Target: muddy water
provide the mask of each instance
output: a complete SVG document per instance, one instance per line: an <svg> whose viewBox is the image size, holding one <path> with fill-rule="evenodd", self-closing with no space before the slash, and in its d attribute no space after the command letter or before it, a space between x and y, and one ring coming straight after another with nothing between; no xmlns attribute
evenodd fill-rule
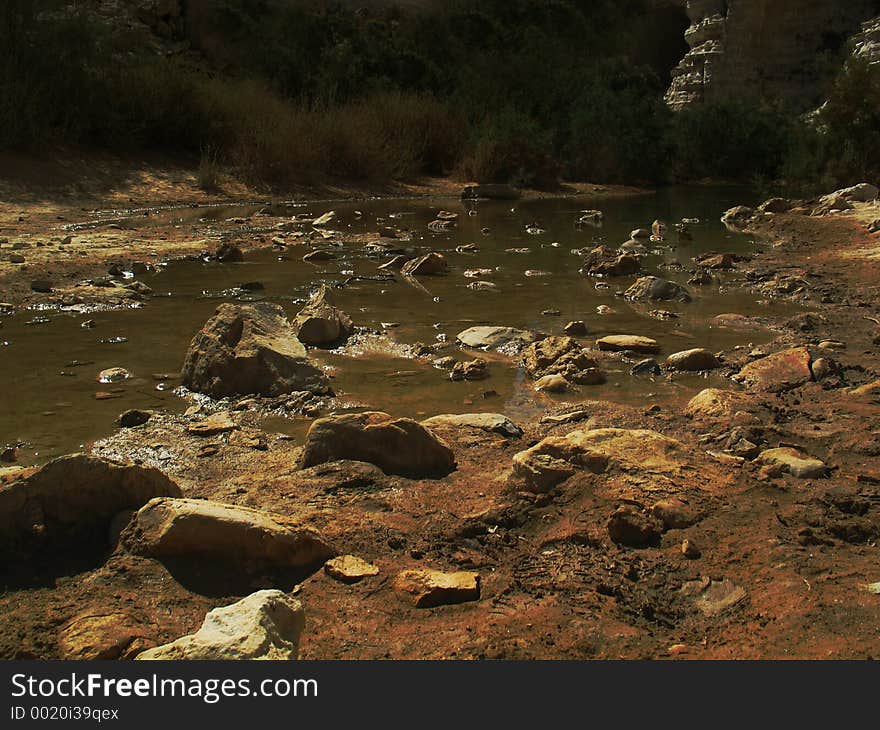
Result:
<svg viewBox="0 0 880 730"><path fill-rule="evenodd" d="M643 269L683 283L690 275L675 265L692 266L691 256L708 251L753 252L757 246L749 237L728 232L718 221L722 211L753 197L742 189L671 188L654 194L595 202L561 199L539 201L463 203L457 200L365 201L275 208L273 215L319 215L332 207L340 216L333 226L343 234L370 232L385 224L412 231L412 241L401 245L442 252L451 264L448 276L420 278L416 287L403 281L356 280L337 290L337 302L361 326L380 330L398 343L453 341L460 330L479 324L499 324L558 334L569 320L584 319L592 337L619 333L647 335L660 341L664 353L700 346L715 351L771 340L772 332L760 330L747 332L711 327L708 320L723 312L763 316L785 314L784 305L763 302L737 282L737 274L724 275L721 286L689 287L695 299L690 304L662 303L643 307L618 296L636 277L600 281L579 275L580 260L570 250L601 243L616 247L637 227L648 227L656 217L671 223L690 217L702 221L691 226L693 241L679 241L671 225L666 243L654 245ZM337 286L354 276L376 277L382 258L368 257L361 243L339 244L334 238L314 247L333 251L338 258L316 266L302 262L307 245L292 245L284 252L264 250L239 263L175 262L159 272L138 277L157 292L141 309L84 314L57 312L23 312L5 319L0 335L0 364L6 386L0 394L0 444L22 442L21 462L42 461L112 432L117 414L131 407L181 412L189 403L173 393L188 341L222 300L257 299L279 302L292 316L320 281ZM547 402L536 398L513 362L492 359L489 380L457 384L427 362L397 357L392 348L368 348L356 353L315 352L315 357L334 374L334 388L343 399L407 416L423 417L446 412L497 411L520 417L534 416ZM583 387L565 400L604 399L636 403L678 403L709 384L723 382L720 376L633 377L623 362L603 386ZM164 220L198 228L231 217L252 215L260 205L229 208L168 211ZM456 228L434 235L426 227L440 208L460 213ZM575 227L580 210L595 206L606 212L602 228ZM96 374L108 367L125 367L135 376L121 384L98 384ZM465 269L493 269L479 279L497 284L497 291L474 291ZM117 219L122 227L148 226L161 213ZM287 423L273 418L266 427L301 434L305 421ZM677 319L658 320L649 311L660 308L676 312ZM244 294L234 287L247 282L260 282L264 289ZM457 253L456 246L477 243L478 253ZM90 318L96 323L90 330L80 325ZM598 314L599 306L611 307L610 313ZM453 346L445 354L459 355ZM96 399L98 391L111 397Z"/></svg>

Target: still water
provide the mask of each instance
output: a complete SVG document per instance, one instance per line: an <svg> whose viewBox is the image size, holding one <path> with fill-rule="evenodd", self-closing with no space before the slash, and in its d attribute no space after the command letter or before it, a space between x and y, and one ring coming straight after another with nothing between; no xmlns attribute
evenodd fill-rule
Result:
<svg viewBox="0 0 880 730"><path fill-rule="evenodd" d="M22 311L4 319L0 340L0 366L5 386L0 393L0 444L22 443L20 462L41 462L113 432L118 414L130 407L182 412L190 403L172 393L189 341L220 302L252 297L281 304L292 317L317 284L339 285L353 276L377 277L378 265L390 257L369 256L363 243L340 243L347 234L368 233L389 225L412 232L412 241L400 245L444 253L450 266L447 276L419 277L417 287L402 280L357 280L335 290L337 303L360 326L383 331L396 343L434 343L475 325L491 323L558 334L569 320L585 320L591 339L608 334L639 334L659 340L664 354L697 346L715 351L771 340L770 331L745 332L709 326L713 316L728 312L766 317L792 305L766 303L738 283L736 273L722 274L720 284L690 287L692 303L633 304L618 296L636 277L599 281L578 273L582 261L571 250L602 244L617 247L629 238L629 232L660 219L669 223L668 237L643 260L643 272L686 283L693 256L707 251L749 254L759 246L749 237L727 231L718 221L722 212L733 205L754 203L753 194L740 188L677 188L637 196L600 200L569 199L466 203L456 199L382 200L282 206L269 211L273 215L319 215L331 209L339 215L332 227L343 235L310 245L292 243L285 251L261 250L240 263L182 261L137 277L156 292L142 308L88 313ZM333 387L342 398L399 415L421 418L447 412L496 411L523 418L536 415L547 403L536 398L514 362L492 360L489 380L455 383L429 362L395 356L393 346L345 354L315 350L313 356L333 374ZM679 403L701 388L724 383L722 376L633 377L623 362L603 386L582 386L579 392L558 397L567 401L602 399L633 403ZM184 209L118 219L122 227L149 227L158 221L209 232L218 221L253 214L260 205L193 210ZM108 367L125 367L134 377L121 384L99 385L96 373ZM459 213L456 227L436 234L426 228L440 209ZM602 227L575 226L582 209L599 208L606 214ZM465 270L492 269L478 278L497 284L497 290L474 291ZM316 247L332 251L337 258L315 265L303 262L302 255ZM307 421L271 420L265 427L299 434ZM671 225L686 218L701 221L690 226L692 240L680 241ZM659 320L649 312L660 308L677 313L679 318ZM247 294L235 288L245 282L260 282L264 288ZM476 253L456 253L457 246L474 243L480 248ZM115 390L111 399L96 400L96 392ZM80 326L87 318L96 321L92 330ZM453 346L441 354L461 355ZM612 310L599 315L601 305Z"/></svg>

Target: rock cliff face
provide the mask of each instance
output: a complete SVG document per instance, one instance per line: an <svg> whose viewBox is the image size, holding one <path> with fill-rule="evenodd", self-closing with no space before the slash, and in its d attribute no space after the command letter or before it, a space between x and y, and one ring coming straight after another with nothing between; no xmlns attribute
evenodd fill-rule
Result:
<svg viewBox="0 0 880 730"><path fill-rule="evenodd" d="M673 80L667 95L667 103L676 110L701 101L717 101L747 97L787 99L803 109L819 102L826 71L823 57L840 51L860 28L860 24L880 12L879 0L679 0L677 4L685 6L691 25L685 33L690 50L672 74ZM880 53L880 21L864 24L862 47L866 55Z"/></svg>

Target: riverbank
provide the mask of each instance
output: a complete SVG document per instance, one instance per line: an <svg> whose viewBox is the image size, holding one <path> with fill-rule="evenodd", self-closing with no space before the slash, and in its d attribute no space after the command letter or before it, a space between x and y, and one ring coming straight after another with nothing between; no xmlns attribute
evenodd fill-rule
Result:
<svg viewBox="0 0 880 730"><path fill-rule="evenodd" d="M749 259L732 263L745 288L763 300L797 303L802 312L778 314L768 305L769 341L732 348L721 354L729 381L678 406L647 397L641 404L541 399L540 415L517 423L523 432L450 422L429 426L453 453L457 468L443 475L405 477L352 459L302 468L304 443L260 430L247 406L201 402L185 415L158 414L139 427L123 429L94 445L93 454L161 468L185 496L274 513L315 531L339 553L361 556L379 571L354 583L320 570L300 579L254 574L237 585L209 571L194 575L173 561L138 553L135 537L106 545L63 556L49 552L11 572L0 600L0 657L123 658L195 631L209 608L228 604L258 588L280 587L302 601L308 618L298 652L302 658L579 658L866 658L878 656L877 539L880 535L880 386L876 236L864 228L877 204L857 204L853 212L816 217L790 212L752 217L746 227L768 244ZM412 571L456 572L458 584L435 607L413 605ZM756 332L754 319L731 314L717 326ZM210 415L229 407L228 421L204 425ZM594 336L579 340L600 358ZM209 562L225 566L222 549Z"/></svg>

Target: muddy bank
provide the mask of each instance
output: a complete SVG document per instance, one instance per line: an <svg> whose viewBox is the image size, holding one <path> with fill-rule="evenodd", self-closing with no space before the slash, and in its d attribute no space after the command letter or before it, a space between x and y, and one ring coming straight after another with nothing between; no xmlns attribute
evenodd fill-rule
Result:
<svg viewBox="0 0 880 730"><path fill-rule="evenodd" d="M391 448L389 418L373 416L369 427L345 425L347 451L323 452L307 440L266 432L245 408L207 402L185 414L159 414L94 444L94 455L158 468L176 483L182 496L259 512L223 513L223 527L259 519L277 540L289 540L287 522L317 535L335 555L360 557L371 569L350 561L335 569L281 570L252 549L246 566L221 549L194 562L175 560L152 533L142 492L119 526L103 525L80 555L54 552L55 523L44 513L14 547L1 601L0 654L5 657L128 657L198 631L208 610L272 587L294 595L305 608L305 629L297 636L299 657L308 658L867 658L878 656L877 539L880 535L880 427L877 262L850 257L877 244L856 214L815 217L789 212L755 218L748 226L769 244L746 261L729 260L746 290L762 298L797 304L798 312L766 310L769 338L757 346L724 349L714 386L681 403L648 396L637 404L557 396L511 428L496 419L434 420L428 425L396 424L419 449ZM577 378L593 368L609 370L595 336L575 347L557 338L523 360L529 390L544 375ZM374 437L388 452L423 455L432 467L419 475L420 459L402 477L395 463L366 464ZM669 361L658 357L664 372L691 359L714 367L704 354ZM730 311L724 327L751 327L749 319Z"/></svg>

